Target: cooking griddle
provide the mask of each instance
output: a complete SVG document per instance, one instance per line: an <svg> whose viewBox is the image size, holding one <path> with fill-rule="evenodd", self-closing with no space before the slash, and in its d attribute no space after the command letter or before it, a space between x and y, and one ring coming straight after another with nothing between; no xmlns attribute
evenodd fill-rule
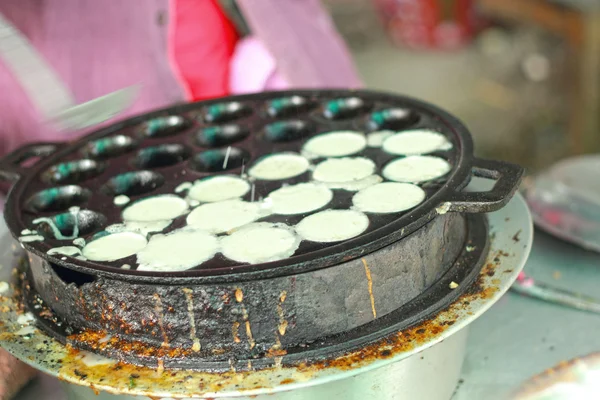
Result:
<svg viewBox="0 0 600 400"><path fill-rule="evenodd" d="M405 97L366 91L319 90L262 93L176 106L135 117L100 130L70 144L34 144L21 148L3 160L0 169L5 177L18 180L8 198L5 210L7 224L15 237L20 237L23 230L37 229L45 240L23 243L26 249L59 266L76 271L139 281L169 281L191 278L222 280L280 276L327 267L379 249L406 237L442 212L486 212L500 208L510 199L523 170L511 164L474 158L470 134L458 120L436 107ZM180 272L157 272L137 271L135 255L112 262L96 262L46 253L50 248L72 245L72 240L57 240L48 224L32 224L39 217L52 218L65 236L71 234L77 222L79 235L88 241L108 226L122 222L121 215L124 207L115 205L114 196L127 195L133 202L160 194L173 194L182 183L218 175L241 175L262 157L281 152L300 152L307 139L326 132L352 130L367 133L383 130L401 131L407 129L427 129L442 133L453 144L450 150L430 153L446 160L453 169L442 178L419 184L427 194L425 201L411 211L389 214L368 214L371 226L361 235L343 242L331 243L302 241L294 256L278 261L252 265L234 262L219 254L195 268ZM253 181L254 189L243 197L245 201L258 200L284 185L311 181L311 170L299 176L279 181ZM368 147L351 157L365 157L375 161L378 176L386 164L400 156L385 153L379 148ZM481 193L465 193L461 191L473 175L498 179L493 191ZM333 189L334 197L326 209L349 209L354 192ZM311 213L293 216L271 215L258 221L283 223L292 226ZM186 226L185 215L176 219L163 234ZM42 157L34 166L25 167L23 163L33 157ZM311 160L314 166L325 158ZM75 215L69 208L81 207ZM124 264L132 265L130 270L120 268Z"/></svg>

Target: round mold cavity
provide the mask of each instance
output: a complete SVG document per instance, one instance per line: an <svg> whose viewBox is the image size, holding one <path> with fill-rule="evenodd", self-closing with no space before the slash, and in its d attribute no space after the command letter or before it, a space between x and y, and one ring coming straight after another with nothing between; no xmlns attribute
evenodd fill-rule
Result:
<svg viewBox="0 0 600 400"><path fill-rule="evenodd" d="M252 109L248 106L239 102L234 101L232 102L213 104L207 107L204 116L204 121L211 123L220 123L233 121L248 116L252 113Z"/></svg>
<svg viewBox="0 0 600 400"><path fill-rule="evenodd" d="M163 176L155 172L149 171L136 171L134 172L129 172L118 175L112 178L102 187L101 191L108 195L113 196L123 195L132 196L144 194L150 192L164 184L165 180Z"/></svg>
<svg viewBox="0 0 600 400"><path fill-rule="evenodd" d="M196 142L199 146L206 147L220 147L238 142L244 139L249 135L248 129L247 129L235 124L226 124L228 125L217 126L213 126L202 129L196 134Z"/></svg>
<svg viewBox="0 0 600 400"><path fill-rule="evenodd" d="M197 154L190 160L190 167L196 171L201 172L217 172L235 169L248 164L251 155L245 150L231 146L229 147L220 149L208 150Z"/></svg>
<svg viewBox="0 0 600 400"><path fill-rule="evenodd" d="M105 164L91 159L82 159L79 160L61 163L51 167L42 173L41 179L47 183L62 184L69 184L78 183L97 176L104 172Z"/></svg>
<svg viewBox="0 0 600 400"><path fill-rule="evenodd" d="M161 137L168 136L180 133L192 126L191 122L183 117L176 115L155 118L147 121L143 124L141 129L144 134L149 137Z"/></svg>
<svg viewBox="0 0 600 400"><path fill-rule="evenodd" d="M91 195L91 191L76 185L67 185L69 186L64 186L43 190L30 197L26 202L25 208L34 212L53 212L66 210L74 206L78 206L86 202Z"/></svg>
<svg viewBox="0 0 600 400"><path fill-rule="evenodd" d="M339 120L357 117L368 111L372 106L364 100L358 97L349 97L347 98L340 98L331 100L325 103L323 107L323 114L327 119L334 120Z"/></svg>
<svg viewBox="0 0 600 400"><path fill-rule="evenodd" d="M115 135L90 142L83 147L82 152L87 157L97 159L107 159L113 157L115 157L130 151L135 147L136 143L131 137L124 135Z"/></svg>
<svg viewBox="0 0 600 400"><path fill-rule="evenodd" d="M288 117L309 111L315 107L315 102L301 96L296 95L275 99L270 101L267 106L267 113L273 117Z"/></svg>
<svg viewBox="0 0 600 400"><path fill-rule="evenodd" d="M416 123L419 119L418 115L412 111L404 108L390 108L388 109L380 110L372 113L370 116L367 124L369 129L376 130L389 130L396 131L408 128Z"/></svg>
<svg viewBox="0 0 600 400"><path fill-rule="evenodd" d="M179 144L165 144L146 148L140 150L135 158L134 163L137 167L146 169L151 168L158 168L171 166L179 163L187 159L191 155L191 151L184 146Z"/></svg>
<svg viewBox="0 0 600 400"><path fill-rule="evenodd" d="M75 210L63 213L47 218L39 218L32 221L36 224L36 228L44 237L53 238L60 240L67 240L88 235L99 230L105 225L107 220L105 216L97 212L89 210Z"/></svg>
<svg viewBox="0 0 600 400"><path fill-rule="evenodd" d="M315 126L307 122L299 120L290 120L288 121L280 121L269 124L265 128L265 138L272 142L289 142L305 138L311 135L315 132Z"/></svg>

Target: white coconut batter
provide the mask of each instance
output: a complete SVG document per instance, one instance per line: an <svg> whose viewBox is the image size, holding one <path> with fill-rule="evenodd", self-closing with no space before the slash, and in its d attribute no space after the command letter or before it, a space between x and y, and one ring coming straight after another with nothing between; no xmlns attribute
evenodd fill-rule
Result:
<svg viewBox="0 0 600 400"><path fill-rule="evenodd" d="M250 189L250 184L246 181L238 177L228 176L215 176L196 181L193 186L189 189L188 196L191 198L200 202L214 202L243 197Z"/></svg>
<svg viewBox="0 0 600 400"><path fill-rule="evenodd" d="M300 240L289 227L282 224L262 223L255 223L242 228L221 239L222 254L226 257L234 261L248 263L252 264L275 261L289 257L294 254L299 245Z"/></svg>
<svg viewBox="0 0 600 400"><path fill-rule="evenodd" d="M174 189L175 193L180 193L186 191L187 191L192 187L192 183L190 182L183 182Z"/></svg>
<svg viewBox="0 0 600 400"><path fill-rule="evenodd" d="M441 158L433 156L411 156L394 160L386 165L383 170L383 176L387 179L393 181L400 182L417 183L436 179L443 176L449 172L451 168L448 162Z"/></svg>
<svg viewBox="0 0 600 400"><path fill-rule="evenodd" d="M384 141L391 136L396 132L389 130L381 130L383 131L378 131L370 133L367 136L367 146L369 147L373 147L377 148L382 146Z"/></svg>
<svg viewBox="0 0 600 400"><path fill-rule="evenodd" d="M61 246L63 247L58 247L50 249L47 252L48 255L55 255L57 254L69 256L74 256L81 255L82 253L80 248L73 246Z"/></svg>
<svg viewBox="0 0 600 400"><path fill-rule="evenodd" d="M120 206L124 205L130 202L130 198L128 196L124 195L117 195L113 200L113 201L115 205Z"/></svg>
<svg viewBox="0 0 600 400"><path fill-rule="evenodd" d="M415 185L408 183L384 182L362 190L355 194L352 200L355 208L363 212L376 213L391 213L403 211L410 209L418 205L425 199L426 195L423 189Z"/></svg>
<svg viewBox="0 0 600 400"><path fill-rule="evenodd" d="M372 175L365 178L359 180L346 182L336 182L326 183L326 186L332 189L339 189L349 191L357 191L369 187L378 183L382 182L384 180L378 175Z"/></svg>
<svg viewBox="0 0 600 400"><path fill-rule="evenodd" d="M357 181L365 178L373 174L375 170L375 163L369 159L362 157L351 158L347 157L335 159L337 158L328 159L318 164L313 173L313 178L318 181L328 183L339 183Z"/></svg>
<svg viewBox="0 0 600 400"><path fill-rule="evenodd" d="M137 270L142 271L180 271L192 268L212 258L219 251L219 243L216 237L203 231L188 228L184 228L165 235L160 234L152 236L147 246L137 254L137 261L139 265Z"/></svg>
<svg viewBox="0 0 600 400"><path fill-rule="evenodd" d="M147 245L147 241L145 236L131 232L123 232L106 235L90 242L82 249L82 253L85 258L94 261L113 261L127 257L137 253Z"/></svg>
<svg viewBox="0 0 600 400"><path fill-rule="evenodd" d="M40 241L44 241L44 237L40 235L29 235L27 236L21 236L19 237L19 241L25 243Z"/></svg>
<svg viewBox="0 0 600 400"><path fill-rule="evenodd" d="M122 215L124 220L129 221L138 221L142 222L163 220L170 220L184 214L188 211L188 205L185 200L175 195L166 194L150 197L133 203L124 210Z"/></svg>
<svg viewBox="0 0 600 400"><path fill-rule="evenodd" d="M159 220L157 221L150 221L146 222L134 221L126 221L125 223L112 225L105 228L106 231L111 233L128 232L134 232L139 233L146 236L150 233L161 232L169 226L172 222L172 220Z"/></svg>
<svg viewBox="0 0 600 400"><path fill-rule="evenodd" d="M313 156L330 157L339 157L346 156L358 153L366 147L367 141L365 137L362 133L353 131L337 131L319 135L312 138L305 143L303 150L306 153Z"/></svg>
<svg viewBox="0 0 600 400"><path fill-rule="evenodd" d="M441 150L448 150L453 146L443 134L434 131L426 130L410 130L398 133L386 139L383 143L382 147L385 152L398 155L414 155L425 154Z"/></svg>
<svg viewBox="0 0 600 400"><path fill-rule="evenodd" d="M326 210L321 212L311 215L303 219L296 227L297 233L304 239L315 242L323 242L325 243L346 240L357 236L364 232L369 226L369 220L367 216L361 212L352 210Z"/></svg>
<svg viewBox="0 0 600 400"><path fill-rule="evenodd" d="M256 202L247 202L236 199L204 204L193 210L187 217L187 224L192 227L212 233L219 233L226 232L250 223L269 214L269 212L261 207L260 203Z"/></svg>
<svg viewBox="0 0 600 400"><path fill-rule="evenodd" d="M310 212L321 208L327 205L333 197L332 191L322 184L310 183L301 183L296 185L286 186L281 188L270 193L265 202L271 209L272 213L283 215L292 215Z"/></svg>
<svg viewBox="0 0 600 400"><path fill-rule="evenodd" d="M266 180L282 180L300 175L307 171L309 167L309 161L304 157L295 153L280 153L278 154L270 155L262 158L248 170L249 177L250 176L257 179Z"/></svg>

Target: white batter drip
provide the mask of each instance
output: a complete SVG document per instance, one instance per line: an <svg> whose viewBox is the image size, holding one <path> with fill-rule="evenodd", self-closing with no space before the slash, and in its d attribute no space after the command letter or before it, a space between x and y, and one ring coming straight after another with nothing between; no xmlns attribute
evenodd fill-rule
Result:
<svg viewBox="0 0 600 400"><path fill-rule="evenodd" d="M138 270L143 271L183 271L194 267L212 258L219 251L219 243L216 237L203 231L188 228L184 228L164 235L160 234L152 236L147 246L137 254Z"/></svg>
<svg viewBox="0 0 600 400"><path fill-rule="evenodd" d="M425 154L441 150L449 150L453 146L443 134L428 130L410 130L398 133L386 139L383 143L382 147L385 152L398 155L414 155Z"/></svg>
<svg viewBox="0 0 600 400"><path fill-rule="evenodd" d="M55 254L70 256L74 256L81 255L82 253L80 248L73 246L61 246L63 247L58 247L50 249L47 252L48 255L57 255Z"/></svg>
<svg viewBox="0 0 600 400"><path fill-rule="evenodd" d="M201 205L192 211L187 218L187 224L192 227L212 233L219 233L226 232L250 223L269 214L258 202L248 202L237 200L229 200Z"/></svg>
<svg viewBox="0 0 600 400"><path fill-rule="evenodd" d="M124 195L117 195L113 200L115 205L120 206L124 205L130 202L130 198L128 196Z"/></svg>
<svg viewBox="0 0 600 400"><path fill-rule="evenodd" d="M242 228L221 239L222 254L226 257L234 261L248 263L252 264L275 261L289 257L297 250L300 240L289 227L282 224L262 223L255 223Z"/></svg>
<svg viewBox="0 0 600 400"><path fill-rule="evenodd" d="M38 241L43 241L44 239L44 237L40 235L29 235L25 236L20 236L19 239L20 242L26 243Z"/></svg>
<svg viewBox="0 0 600 400"><path fill-rule="evenodd" d="M189 189L188 196L192 199L202 202L217 202L235 198L239 198L245 195L250 189L250 184L246 181L238 177L228 176L215 176L196 181L193 186Z"/></svg>
<svg viewBox="0 0 600 400"><path fill-rule="evenodd" d="M330 157L339 157L351 155L359 152L365 148L368 142L362 133L353 131L337 131L319 135L312 138L306 142L303 148L303 151L312 156Z"/></svg>
<svg viewBox="0 0 600 400"><path fill-rule="evenodd" d="M315 242L322 242L326 243L346 240L357 236L364 232L369 226L369 220L367 216L361 212L350 210L326 210L306 217L296 225L296 232L304 239Z"/></svg>
<svg viewBox="0 0 600 400"><path fill-rule="evenodd" d="M407 183L384 182L362 190L355 194L352 200L355 208L360 211L372 213L391 213L403 211L410 209L418 205L425 199L426 195L423 189L415 185Z"/></svg>
<svg viewBox="0 0 600 400"><path fill-rule="evenodd" d="M347 158L337 158L328 159L318 164L313 173L313 178L318 181L328 183L342 183L356 181L366 178L374 173L376 167L374 162L367 158L361 157Z"/></svg>
<svg viewBox="0 0 600 400"><path fill-rule="evenodd" d="M282 180L300 175L308 170L309 166L308 160L304 157L295 153L280 153L261 158L257 163L248 170L248 174L254 178L264 180Z"/></svg>
<svg viewBox="0 0 600 400"><path fill-rule="evenodd" d="M138 221L142 222L163 220L170 220L184 214L188 211L188 205L185 200L175 195L167 194L150 197L133 203L124 210L122 215L124 220L129 221Z"/></svg>
<svg viewBox="0 0 600 400"><path fill-rule="evenodd" d="M270 193L264 203L269 205L273 213L284 215L292 215L310 212L321 208L327 205L333 197L332 191L322 184L308 183L302 183L294 185L285 186Z"/></svg>
<svg viewBox="0 0 600 400"><path fill-rule="evenodd" d="M127 257L137 253L147 245L147 241L145 236L131 232L123 232L106 235L90 242L82 249L82 253L85 258L94 261L113 261Z"/></svg>
<svg viewBox="0 0 600 400"><path fill-rule="evenodd" d="M396 132L389 130L381 130L383 131L378 131L370 133L367 136L367 146L370 147L380 147L382 146L384 141L391 136Z"/></svg>
<svg viewBox="0 0 600 400"><path fill-rule="evenodd" d="M394 160L386 165L383 170L383 176L387 179L393 181L402 182L417 183L436 179L443 176L449 172L451 168L448 162L441 158L433 156L411 156Z"/></svg>

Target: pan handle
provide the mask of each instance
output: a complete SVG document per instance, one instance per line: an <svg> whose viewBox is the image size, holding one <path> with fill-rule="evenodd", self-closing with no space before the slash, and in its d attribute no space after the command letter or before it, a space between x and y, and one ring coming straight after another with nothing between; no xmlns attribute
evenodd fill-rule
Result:
<svg viewBox="0 0 600 400"><path fill-rule="evenodd" d="M60 143L45 142L47 143L34 143L25 145L17 149L0 159L0 180L12 181L14 182L24 175L29 167L22 165L26 161L36 157L44 158L55 152L59 148Z"/></svg>
<svg viewBox="0 0 600 400"><path fill-rule="evenodd" d="M475 158L473 161L472 176L491 179L496 181L492 189L485 192L457 192L451 195L449 199L438 208L438 212L446 212L483 213L497 211L506 205L512 197L518 188L524 173L524 168L514 164L505 162Z"/></svg>

